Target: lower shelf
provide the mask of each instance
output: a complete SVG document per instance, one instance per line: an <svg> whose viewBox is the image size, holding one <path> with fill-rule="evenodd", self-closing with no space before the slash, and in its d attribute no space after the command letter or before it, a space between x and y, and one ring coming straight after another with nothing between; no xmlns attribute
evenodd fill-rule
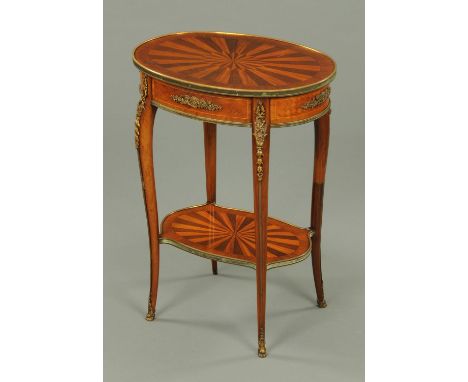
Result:
<svg viewBox="0 0 468 382"><path fill-rule="evenodd" d="M170 244L190 253L214 260L255 268L256 264L255 245L255 222L253 213L236 209L222 207L212 204L185 208L167 215L162 222L160 242ZM296 263L305 259L310 254L311 242L311 231L306 228L300 228L273 218L268 218L267 225L267 269Z"/></svg>

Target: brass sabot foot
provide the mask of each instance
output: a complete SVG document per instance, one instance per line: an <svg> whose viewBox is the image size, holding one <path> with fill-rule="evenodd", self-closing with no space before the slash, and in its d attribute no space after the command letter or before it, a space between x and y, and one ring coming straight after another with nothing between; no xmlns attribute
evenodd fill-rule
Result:
<svg viewBox="0 0 468 382"><path fill-rule="evenodd" d="M327 303L325 299L321 301L317 301L317 306L320 308L325 308L327 307Z"/></svg>
<svg viewBox="0 0 468 382"><path fill-rule="evenodd" d="M259 330L258 347L258 357L263 358L265 358L267 355L265 343L265 330L266 329L262 328Z"/></svg>
<svg viewBox="0 0 468 382"><path fill-rule="evenodd" d="M148 312L145 318L148 321L153 321L155 318L155 313L153 312Z"/></svg>
<svg viewBox="0 0 468 382"><path fill-rule="evenodd" d="M265 343L263 335L259 340L258 357L263 358L265 358L267 355Z"/></svg>

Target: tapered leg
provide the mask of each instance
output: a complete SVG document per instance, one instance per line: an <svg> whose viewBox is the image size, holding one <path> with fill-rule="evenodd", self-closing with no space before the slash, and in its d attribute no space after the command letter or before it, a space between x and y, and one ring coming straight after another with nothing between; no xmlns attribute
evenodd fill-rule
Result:
<svg viewBox="0 0 468 382"><path fill-rule="evenodd" d="M327 304L324 297L323 284L321 266L321 234L322 220L323 202L324 186L329 140L329 133L330 129L329 124L330 116L330 112L315 121L315 139L314 164L311 222L311 228L314 232L312 239L312 258L313 272L317 298L317 303L320 308L325 308Z"/></svg>
<svg viewBox="0 0 468 382"><path fill-rule="evenodd" d="M151 105L151 92L150 79L145 75L141 73L141 81L140 88L141 98L137 108L137 114L135 124L135 144L138 152L140 171L146 212L150 249L150 288L146 320L151 321L155 319L155 313L157 296L159 269L159 239L158 218L155 182L153 163L153 125L157 108Z"/></svg>
<svg viewBox="0 0 468 382"><path fill-rule="evenodd" d="M216 124L204 122L204 136L205 158L206 187L207 203L216 203L216 130ZM212 260L212 271L215 276L218 273L217 268L217 261Z"/></svg>
<svg viewBox="0 0 468 382"><path fill-rule="evenodd" d="M267 243L267 236L266 232L268 211L268 189L269 167L270 129L270 124L269 99L253 99L253 115L252 128L253 130L252 143L254 206L255 219L256 265L257 299L258 335L258 356L262 358L267 356L265 341L265 319L266 297Z"/></svg>

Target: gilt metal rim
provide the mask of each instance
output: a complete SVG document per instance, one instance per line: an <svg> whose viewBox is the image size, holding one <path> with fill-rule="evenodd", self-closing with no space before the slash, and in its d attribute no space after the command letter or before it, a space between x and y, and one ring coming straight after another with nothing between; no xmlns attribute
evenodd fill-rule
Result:
<svg viewBox="0 0 468 382"><path fill-rule="evenodd" d="M185 31L166 34L151 38L141 43L134 48L133 53L133 62L137 68L149 75L165 82L183 87L188 89L192 89L210 93L237 96L242 96L263 98L276 97L283 97L303 94L323 87L331 83L336 75L336 62L328 55L316 49L290 41L252 34L247 34L231 32L209 31ZM171 35L182 35L191 33L210 33L224 35L233 35L263 38L294 45L323 55L330 59L334 65L334 70L328 77L318 82L300 87L277 90L257 89L259 90L241 90L232 88L204 85L190 81L183 80L167 75L158 72L149 68L138 62L135 56L135 50L147 42Z"/></svg>

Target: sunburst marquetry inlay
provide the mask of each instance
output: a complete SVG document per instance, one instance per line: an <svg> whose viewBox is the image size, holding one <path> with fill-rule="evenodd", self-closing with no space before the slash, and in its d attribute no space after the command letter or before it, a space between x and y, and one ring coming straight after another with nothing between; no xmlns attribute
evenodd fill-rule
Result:
<svg viewBox="0 0 468 382"><path fill-rule="evenodd" d="M256 264L255 221L252 213L210 205L205 206L195 207L176 212L168 216L163 222L161 237L181 244L187 247L194 248L200 251ZM307 230L292 226L278 220L269 218L267 225L267 264L283 260L287 261L302 256L308 252L309 242L309 234Z"/></svg>
<svg viewBox="0 0 468 382"><path fill-rule="evenodd" d="M302 46L277 40L254 36L243 35L194 32L159 37L143 44L135 50L135 58L137 62L152 72L157 73L164 77L196 85L229 89L243 91L256 91L260 89L267 91L279 89L293 89L314 84L330 77L334 72L335 66L332 60L320 53Z"/></svg>

